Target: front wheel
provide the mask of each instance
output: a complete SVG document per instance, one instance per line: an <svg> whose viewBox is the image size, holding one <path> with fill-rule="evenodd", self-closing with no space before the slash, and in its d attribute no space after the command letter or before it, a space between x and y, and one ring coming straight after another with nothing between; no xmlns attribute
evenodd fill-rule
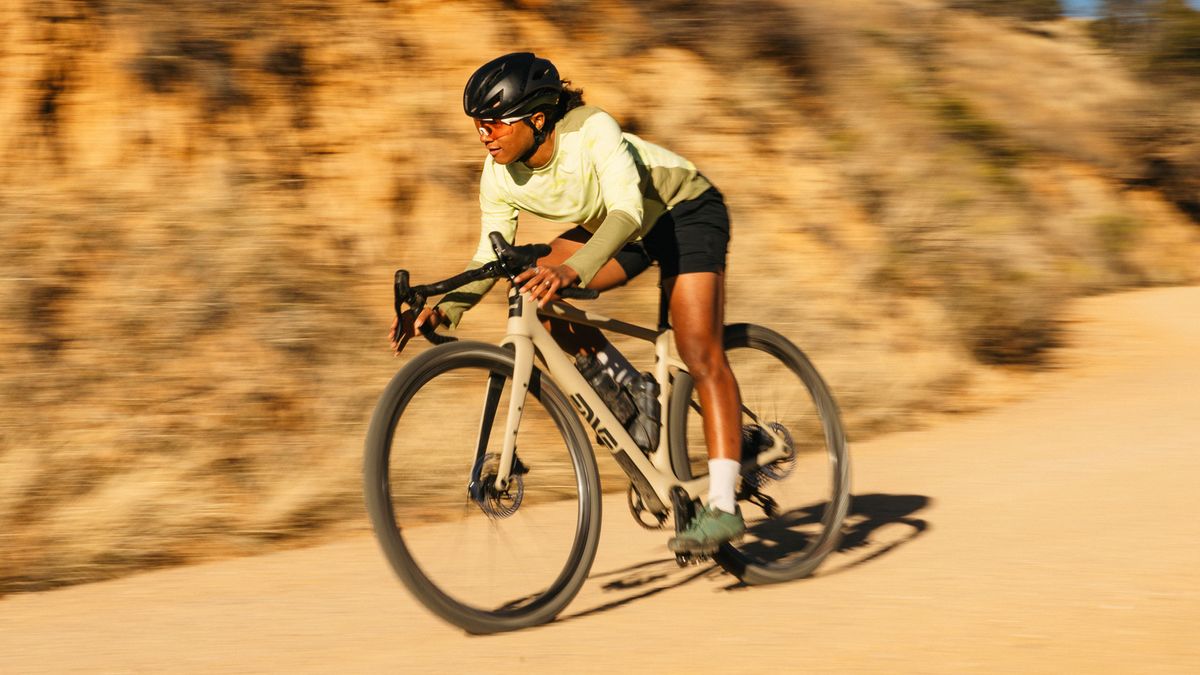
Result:
<svg viewBox="0 0 1200 675"><path fill-rule="evenodd" d="M850 501L849 460L839 413L830 391L807 357L786 338L766 328L747 324L726 325L724 336L726 354L738 384L743 406L743 471L738 494L748 534L738 546L726 544L713 556L720 565L748 584L774 583L808 576L838 544ZM672 465L677 475L687 479L707 472L706 444L702 426L703 413L690 376L683 372L676 374L668 418ZM746 461L776 442L782 442L788 451L786 457L749 471Z"/></svg>
<svg viewBox="0 0 1200 675"><path fill-rule="evenodd" d="M533 368L523 410L510 482L499 490L495 480L512 386L514 363L512 352L483 343L459 342L435 347L416 357L391 380L377 405L367 435L364 463L365 498L375 533L391 566L409 590L435 614L471 633L491 633L527 627L552 620L579 591L592 565L599 537L601 507L598 474L588 438L562 392L537 368Z"/></svg>

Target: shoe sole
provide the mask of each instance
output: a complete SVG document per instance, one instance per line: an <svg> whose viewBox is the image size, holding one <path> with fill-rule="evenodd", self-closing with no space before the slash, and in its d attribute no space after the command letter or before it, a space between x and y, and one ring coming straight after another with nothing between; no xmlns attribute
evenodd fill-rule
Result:
<svg viewBox="0 0 1200 675"><path fill-rule="evenodd" d="M745 535L744 531L727 540L712 546L702 546L688 542L679 543L673 540L668 541L668 549L672 552L678 554L705 555L711 555L717 551L723 544L737 544L741 542Z"/></svg>

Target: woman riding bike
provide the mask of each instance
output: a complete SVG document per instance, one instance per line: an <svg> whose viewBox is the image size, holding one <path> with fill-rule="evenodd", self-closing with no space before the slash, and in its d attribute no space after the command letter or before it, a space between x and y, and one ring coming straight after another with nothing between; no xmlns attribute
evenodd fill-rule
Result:
<svg viewBox="0 0 1200 675"><path fill-rule="evenodd" d="M515 279L541 306L557 297L558 290L576 284L601 291L619 287L657 261L661 267L661 287L667 301L677 348L694 381L700 400L709 459L710 490L706 504L685 529L667 543L675 553L711 554L725 542L740 538L746 528L734 494L740 470L742 436L740 392L723 350L724 275L730 229L728 215L721 193L685 158L621 130L615 119L601 109L584 104L581 90L568 88L551 62L529 53L509 53L482 66L471 76L464 90L464 109L488 152L480 181L481 241L468 269L479 267L495 259L487 234L497 230L512 243L520 210L551 221L577 224L551 242L551 253ZM619 383L637 373L598 329L547 318L547 328L567 353L595 358ZM495 281L485 280L462 286L411 321L394 320L389 338L396 352L424 325L456 327L464 311L475 305Z"/></svg>

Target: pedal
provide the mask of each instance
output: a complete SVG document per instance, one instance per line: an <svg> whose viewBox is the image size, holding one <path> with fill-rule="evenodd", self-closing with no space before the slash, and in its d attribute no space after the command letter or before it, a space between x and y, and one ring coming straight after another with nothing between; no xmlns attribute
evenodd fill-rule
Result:
<svg viewBox="0 0 1200 675"><path fill-rule="evenodd" d="M711 562L711 556L703 554L680 553L675 555L678 567L700 566Z"/></svg>

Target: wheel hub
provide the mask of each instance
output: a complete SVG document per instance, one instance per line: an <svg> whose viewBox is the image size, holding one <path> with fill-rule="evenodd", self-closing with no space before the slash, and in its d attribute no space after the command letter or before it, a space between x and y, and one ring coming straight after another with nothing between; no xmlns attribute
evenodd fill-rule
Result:
<svg viewBox="0 0 1200 675"><path fill-rule="evenodd" d="M523 501L524 483L524 475L529 470L514 456L512 472L504 489L499 491L496 487L497 469L499 454L489 453L485 457L484 468L480 478L482 485L482 499L476 500L477 506L492 519L505 519L516 513Z"/></svg>
<svg viewBox="0 0 1200 675"><path fill-rule="evenodd" d="M764 476L772 480L779 480L788 476L794 471L797 461L793 437L784 425L777 422L771 422L766 426L783 440L786 456L767 465L760 467L759 471ZM769 441L771 436L764 434Z"/></svg>

